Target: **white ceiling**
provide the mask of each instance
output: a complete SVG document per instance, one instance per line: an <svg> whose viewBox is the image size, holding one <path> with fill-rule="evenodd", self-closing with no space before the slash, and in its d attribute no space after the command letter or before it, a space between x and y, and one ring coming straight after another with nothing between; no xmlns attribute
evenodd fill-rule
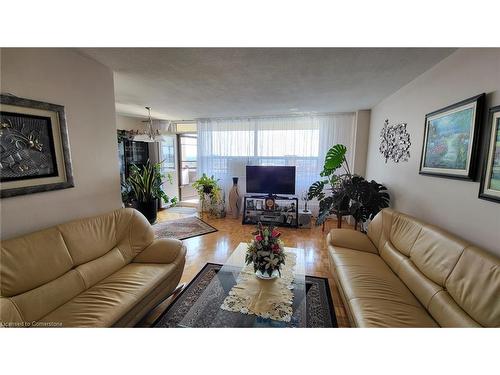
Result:
<svg viewBox="0 0 500 375"><path fill-rule="evenodd" d="M344 112L370 108L433 66L454 51L454 49L430 48L251 48L85 48L80 51L114 70L116 107L118 113L133 116L146 116L145 106L152 106L153 117L173 120L215 117L266 115L305 112Z"/></svg>

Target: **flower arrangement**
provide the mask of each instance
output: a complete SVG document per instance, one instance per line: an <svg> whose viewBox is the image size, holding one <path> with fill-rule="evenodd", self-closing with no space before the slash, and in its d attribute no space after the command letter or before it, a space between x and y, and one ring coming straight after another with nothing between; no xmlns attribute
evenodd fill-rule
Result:
<svg viewBox="0 0 500 375"><path fill-rule="evenodd" d="M285 263L286 255L284 251L284 245L280 238L281 233L271 225L266 228L259 222L257 227L257 231L252 233L256 237L249 243L245 258L246 265L253 263L255 273L259 277L265 279L271 279L281 275L280 267Z"/></svg>

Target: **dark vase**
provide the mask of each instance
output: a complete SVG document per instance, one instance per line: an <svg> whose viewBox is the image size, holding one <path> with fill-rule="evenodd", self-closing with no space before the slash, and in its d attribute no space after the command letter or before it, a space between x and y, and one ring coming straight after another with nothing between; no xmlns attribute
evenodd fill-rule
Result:
<svg viewBox="0 0 500 375"><path fill-rule="evenodd" d="M156 221L157 217L157 206L158 204L156 198L155 200L144 202L137 202L137 210L143 214L146 217L150 224L152 224Z"/></svg>

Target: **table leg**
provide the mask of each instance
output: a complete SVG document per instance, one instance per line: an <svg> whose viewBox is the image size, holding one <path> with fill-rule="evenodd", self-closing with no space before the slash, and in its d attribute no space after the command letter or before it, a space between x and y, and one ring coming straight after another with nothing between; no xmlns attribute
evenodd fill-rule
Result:
<svg viewBox="0 0 500 375"><path fill-rule="evenodd" d="M337 214L337 228L341 228L342 224L342 215Z"/></svg>

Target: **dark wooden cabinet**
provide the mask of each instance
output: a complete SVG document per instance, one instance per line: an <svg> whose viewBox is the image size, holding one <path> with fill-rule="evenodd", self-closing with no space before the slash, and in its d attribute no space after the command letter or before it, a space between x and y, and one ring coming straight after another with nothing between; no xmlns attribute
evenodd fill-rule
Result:
<svg viewBox="0 0 500 375"><path fill-rule="evenodd" d="M122 182L129 176L130 170L131 165L134 164L138 166L141 166L145 164L149 158L149 147L147 142L135 141L128 140L124 139L119 144L120 177Z"/></svg>

